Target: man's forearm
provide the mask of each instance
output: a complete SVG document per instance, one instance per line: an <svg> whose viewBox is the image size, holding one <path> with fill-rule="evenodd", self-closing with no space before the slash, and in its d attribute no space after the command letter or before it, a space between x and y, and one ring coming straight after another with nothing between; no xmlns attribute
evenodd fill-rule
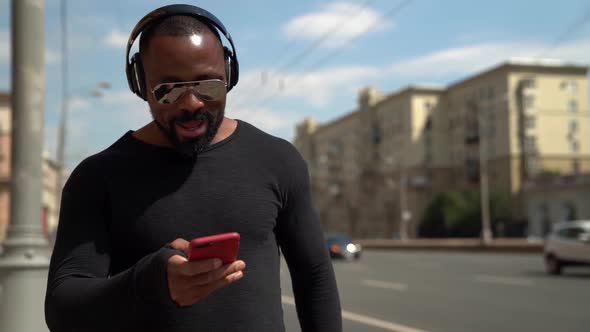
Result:
<svg viewBox="0 0 590 332"><path fill-rule="evenodd" d="M165 274L167 259L177 251L169 248L163 248L153 254L145 257L133 267L112 277L100 278L84 275L83 273L51 278L48 288L45 306L46 321L51 331L66 331L79 329L85 331L113 331L127 327L131 327L141 314L142 306L153 304L171 304L168 293Z"/></svg>

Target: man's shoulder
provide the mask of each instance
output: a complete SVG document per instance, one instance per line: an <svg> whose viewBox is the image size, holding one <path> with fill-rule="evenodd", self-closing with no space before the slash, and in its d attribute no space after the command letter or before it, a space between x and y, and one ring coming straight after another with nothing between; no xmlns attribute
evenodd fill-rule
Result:
<svg viewBox="0 0 590 332"><path fill-rule="evenodd" d="M123 157L127 154L125 149L128 134L128 132L109 146L101 151L91 155L85 158L76 166L72 172L72 175L89 175L96 176L101 174L103 170L114 163L120 162L118 163L125 162Z"/></svg>
<svg viewBox="0 0 590 332"><path fill-rule="evenodd" d="M243 125L246 138L253 141L261 147L276 153L291 153L296 152L294 145L289 141L285 139L275 135L271 134L255 125L242 120L240 120L240 125Z"/></svg>
<svg viewBox="0 0 590 332"><path fill-rule="evenodd" d="M302 156L293 143L283 138L271 134L259 128L254 125L240 120L244 126L244 130L246 138L246 143L258 153L263 159L272 164L278 165L285 170L291 170L295 167L305 166L305 162Z"/></svg>

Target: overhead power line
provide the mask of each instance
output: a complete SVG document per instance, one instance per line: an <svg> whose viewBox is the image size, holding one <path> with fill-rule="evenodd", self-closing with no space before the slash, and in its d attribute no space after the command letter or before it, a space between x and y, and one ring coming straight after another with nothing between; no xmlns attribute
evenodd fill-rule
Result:
<svg viewBox="0 0 590 332"><path fill-rule="evenodd" d="M590 6L587 10L583 15L564 30L544 51L540 53L537 57L543 57L545 56L556 48L562 43L568 39L573 33L573 32L577 30L586 24L590 19Z"/></svg>
<svg viewBox="0 0 590 332"><path fill-rule="evenodd" d="M380 24L382 20L380 20L369 26L364 30L360 33L347 40L344 44L337 48L335 50L306 68L303 72L308 71L321 65L335 58L339 54L346 48L350 45L355 42L364 35L370 32L374 29ZM401 11L405 7L410 4L414 0L406 0L401 3L397 5L389 10L383 15L383 19L389 17L393 16ZM268 97L263 99L260 103L256 103L258 107L264 106L278 96L281 92L281 90L275 91L275 93Z"/></svg>
<svg viewBox="0 0 590 332"><path fill-rule="evenodd" d="M372 3L377 0L365 0L360 6L360 10L357 11L352 15L346 17L333 26L310 44L306 49L293 58L287 63L274 70L275 74L284 69L295 65L311 54L315 50L328 40L328 38L341 29L342 25L350 20L359 16L365 12ZM273 77L272 73L263 73L261 80L258 86L261 87L266 81L270 81ZM287 53L285 52L295 43L293 42L286 46L280 54L279 60L275 63L280 63L282 55ZM233 102L231 106L236 105L241 106L242 104L238 103L242 98ZM280 81L279 92L282 87L282 81Z"/></svg>

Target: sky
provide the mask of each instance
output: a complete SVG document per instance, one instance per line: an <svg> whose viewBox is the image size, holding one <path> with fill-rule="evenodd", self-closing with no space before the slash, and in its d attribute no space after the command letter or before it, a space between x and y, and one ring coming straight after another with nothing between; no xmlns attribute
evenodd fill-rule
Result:
<svg viewBox="0 0 590 332"><path fill-rule="evenodd" d="M240 65L240 82L228 95L227 116L249 122L271 134L292 141L296 124L308 116L324 124L355 109L359 90L371 85L386 94L414 84L447 85L515 57L543 57L590 66L590 3L586 0L541 1L535 0L506 1L426 0L359 0L340 1L296 0L275 1L264 0L208 0L189 3L202 7L215 14L224 24L233 38ZM59 111L64 103L62 87L62 61L67 60L68 114L67 164L72 168L86 157L105 149L129 130L136 130L152 120L147 105L129 91L124 71L125 47L129 34L139 19L152 10L175 2L150 0L103 1L81 0L45 0L45 76L46 84L44 149L55 156ZM0 91L10 92L10 0L0 0ZM62 28L61 7L64 2L67 9L67 53L62 52ZM100 97L92 97L91 93L102 81L110 84Z"/></svg>

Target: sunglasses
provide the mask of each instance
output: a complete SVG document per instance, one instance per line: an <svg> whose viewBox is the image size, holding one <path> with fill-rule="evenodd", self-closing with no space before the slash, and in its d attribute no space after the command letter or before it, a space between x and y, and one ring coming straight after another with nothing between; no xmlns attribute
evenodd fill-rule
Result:
<svg viewBox="0 0 590 332"><path fill-rule="evenodd" d="M219 101L227 94L227 84L223 81L219 79L209 79L205 80L184 82L162 83L157 85L152 89L152 93L158 103L163 104L173 104L189 90L193 93L197 95L197 97L204 101Z"/></svg>

